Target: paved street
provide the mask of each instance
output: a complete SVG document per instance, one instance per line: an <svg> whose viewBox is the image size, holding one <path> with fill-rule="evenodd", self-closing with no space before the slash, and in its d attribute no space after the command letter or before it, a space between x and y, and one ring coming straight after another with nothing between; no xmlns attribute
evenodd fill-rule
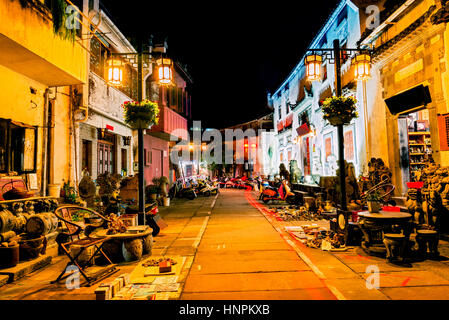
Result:
<svg viewBox="0 0 449 320"><path fill-rule="evenodd" d="M198 198L192 201L177 198L170 207L161 208L161 214L169 225L154 241L153 256L182 256L187 258L178 280L182 284L179 292L166 295L166 299L201 300L227 299L232 300L271 299L294 300L367 299L371 300L404 299L449 299L449 262L444 258L440 261L425 261L413 264L412 268L400 267L386 263L385 259L368 256L358 248L352 248L345 252L327 252L307 247L287 234L283 228L292 223L278 220L257 200L255 193L231 189L222 189L218 197ZM53 259L51 265L16 282L0 287L0 299L95 299L94 291L97 285L68 291L64 284L56 285L49 283L65 265L67 258L60 256ZM366 288L366 268L371 265L378 266L380 273L380 290ZM102 282L108 282L123 273L132 272L138 263L119 264L120 270ZM446 257L449 252L447 242L441 241L441 254Z"/></svg>

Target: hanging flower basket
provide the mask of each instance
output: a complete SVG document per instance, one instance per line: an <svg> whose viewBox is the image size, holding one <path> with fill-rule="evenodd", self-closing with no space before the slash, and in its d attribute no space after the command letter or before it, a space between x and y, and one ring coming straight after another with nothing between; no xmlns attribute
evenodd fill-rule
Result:
<svg viewBox="0 0 449 320"><path fill-rule="evenodd" d="M321 106L321 110L323 111L323 119L327 120L330 124L334 126L348 124L352 121L351 120L358 117L356 102L357 102L355 98L351 96L347 97L340 96L340 97L333 96L325 100Z"/></svg>
<svg viewBox="0 0 449 320"><path fill-rule="evenodd" d="M124 121L134 129L146 129L155 124L158 124L159 117L159 109L158 104L149 100L143 100L142 102L128 101L123 104L124 112Z"/></svg>

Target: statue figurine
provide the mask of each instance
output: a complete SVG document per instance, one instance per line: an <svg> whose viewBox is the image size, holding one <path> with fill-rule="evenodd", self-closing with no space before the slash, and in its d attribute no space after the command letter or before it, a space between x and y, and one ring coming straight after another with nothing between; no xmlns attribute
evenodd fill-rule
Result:
<svg viewBox="0 0 449 320"><path fill-rule="evenodd" d="M410 188L407 193L406 207L407 207L409 212L414 218L415 223L420 224L424 223L424 212L422 206L422 199L420 191L416 189L412 188Z"/></svg>
<svg viewBox="0 0 449 320"><path fill-rule="evenodd" d="M96 193L96 186L92 179L91 178L88 171L87 170L83 170L82 175L83 173L83 176L79 184L79 196L80 196L82 200L86 202L88 208L93 208L94 206L94 200Z"/></svg>
<svg viewBox="0 0 449 320"><path fill-rule="evenodd" d="M291 183L298 183L301 181L302 173L298 165L297 160L291 160L290 163L291 181Z"/></svg>

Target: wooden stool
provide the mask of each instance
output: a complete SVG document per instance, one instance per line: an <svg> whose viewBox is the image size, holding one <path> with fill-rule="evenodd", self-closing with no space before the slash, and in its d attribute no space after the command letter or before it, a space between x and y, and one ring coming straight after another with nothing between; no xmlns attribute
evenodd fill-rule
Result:
<svg viewBox="0 0 449 320"><path fill-rule="evenodd" d="M429 250L429 256L436 259L439 255L438 248L439 236L437 231L433 230L428 230L422 229L424 230L417 230L416 240L418 244L418 253L421 258L426 258Z"/></svg>
<svg viewBox="0 0 449 320"><path fill-rule="evenodd" d="M403 255L405 244L405 237L403 234L386 233L384 236L383 243L384 243L387 250L387 253L386 258L390 261L395 260L399 260L400 258L404 259L404 255Z"/></svg>

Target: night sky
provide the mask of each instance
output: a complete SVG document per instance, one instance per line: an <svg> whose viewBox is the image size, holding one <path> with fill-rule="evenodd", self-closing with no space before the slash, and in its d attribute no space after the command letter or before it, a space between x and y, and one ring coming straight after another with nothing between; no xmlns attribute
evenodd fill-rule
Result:
<svg viewBox="0 0 449 320"><path fill-rule="evenodd" d="M148 6L143 6L144 1L131 0L119 1L103 0L102 4L107 10L113 21L127 37L135 37L139 31L145 38L153 33L156 41L168 37L168 55L186 65L194 81L192 96L193 120L202 120L203 127L220 128L248 121L269 113L266 101L267 92L273 93L303 56L307 47L339 1L337 0L251 2L247 1L213 1L203 2L185 1L178 3L164 0L148 2Z"/></svg>

